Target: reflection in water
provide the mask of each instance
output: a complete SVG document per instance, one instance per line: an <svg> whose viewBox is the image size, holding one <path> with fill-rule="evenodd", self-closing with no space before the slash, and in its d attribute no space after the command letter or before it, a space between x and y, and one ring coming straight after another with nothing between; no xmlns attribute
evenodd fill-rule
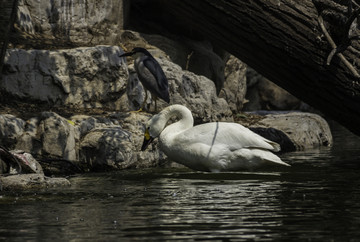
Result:
<svg viewBox="0 0 360 242"><path fill-rule="evenodd" d="M268 226L279 226L282 221L274 221L274 217L280 217L277 213L278 207L276 196L275 194L278 189L280 181L270 182L266 182L262 184L256 185L251 181L235 182L231 181L223 182L203 180L193 181L174 179L164 179L149 186L149 193L157 194L157 199L149 203L147 198L139 199L127 209L131 217L143 218L144 209L139 209L146 207L146 214L151 213L152 215L148 223L136 228L131 227L124 230L132 233L138 237L141 232L155 231L160 232L167 238L199 238L199 239L219 237L223 238L244 235L265 234L271 232L265 228ZM156 187L162 187L161 194ZM262 220L253 219L260 216ZM156 188L151 188L154 184Z"/></svg>
<svg viewBox="0 0 360 242"><path fill-rule="evenodd" d="M173 170L158 169L138 171L133 170L111 173L81 175L71 178L72 187L68 188L21 193L0 193L0 239L25 240L137 240L196 240L227 240L295 240L299 241L316 240L327 240L344 241L355 240L360 237L360 181L359 177L360 147L359 139L341 131L333 135L337 141L343 141L342 145L336 145L332 148L282 154L281 158L293 166L276 171L221 173L211 173L193 172L189 170Z"/></svg>

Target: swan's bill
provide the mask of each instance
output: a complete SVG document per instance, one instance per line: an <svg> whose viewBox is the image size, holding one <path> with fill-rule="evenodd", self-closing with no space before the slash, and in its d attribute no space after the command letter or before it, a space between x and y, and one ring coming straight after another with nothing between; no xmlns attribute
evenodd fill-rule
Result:
<svg viewBox="0 0 360 242"><path fill-rule="evenodd" d="M148 128L146 128L144 135L144 139L141 149L141 151L144 151L148 146L154 139L154 138L150 136Z"/></svg>

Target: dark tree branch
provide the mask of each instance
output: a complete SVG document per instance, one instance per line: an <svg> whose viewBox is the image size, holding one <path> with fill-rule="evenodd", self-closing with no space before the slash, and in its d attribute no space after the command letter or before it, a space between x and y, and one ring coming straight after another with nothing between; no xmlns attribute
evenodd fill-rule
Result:
<svg viewBox="0 0 360 242"><path fill-rule="evenodd" d="M151 9L151 21L155 21L165 29L178 35L183 35L193 38L210 40L216 46L224 49L237 57L271 80L291 93L339 122L360 136L360 84L358 70L360 63L359 59L360 43L354 41L351 46L341 53L332 54L340 57L338 61L332 61L330 67L324 66L331 50L335 49L345 35L343 34L348 16L348 6L339 4L332 0L304 0L300 1L286 0L273 1L265 0L249 1L227 0L200 0L196 1L190 0L175 1L157 0L136 0L146 7L141 9ZM335 16L323 15L324 31L320 25L318 17L322 13L333 12ZM323 42L322 36L327 33L332 35ZM329 52L329 44L332 38L333 44ZM149 22L143 24L148 26Z"/></svg>

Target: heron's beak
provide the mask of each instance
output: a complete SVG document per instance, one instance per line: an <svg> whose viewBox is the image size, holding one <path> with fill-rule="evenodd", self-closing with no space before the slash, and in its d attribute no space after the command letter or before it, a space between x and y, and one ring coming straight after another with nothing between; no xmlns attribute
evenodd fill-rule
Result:
<svg viewBox="0 0 360 242"><path fill-rule="evenodd" d="M147 128L144 135L144 139L141 149L141 151L144 151L148 146L154 139L154 138L150 136L148 129Z"/></svg>
<svg viewBox="0 0 360 242"><path fill-rule="evenodd" d="M125 53L119 56L120 57L131 56L136 53L134 52L129 52Z"/></svg>

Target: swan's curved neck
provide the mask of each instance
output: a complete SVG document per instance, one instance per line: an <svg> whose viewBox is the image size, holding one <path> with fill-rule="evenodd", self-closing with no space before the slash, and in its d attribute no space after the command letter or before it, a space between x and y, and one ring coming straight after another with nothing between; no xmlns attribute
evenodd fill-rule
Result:
<svg viewBox="0 0 360 242"><path fill-rule="evenodd" d="M168 126L163 130L162 134L167 135L171 133L172 134L176 134L184 131L192 127L193 127L193 121L194 123L193 117L190 110L180 105L175 105L171 106L167 109L163 111L164 117L167 122L170 118L175 117L176 117L180 120Z"/></svg>

